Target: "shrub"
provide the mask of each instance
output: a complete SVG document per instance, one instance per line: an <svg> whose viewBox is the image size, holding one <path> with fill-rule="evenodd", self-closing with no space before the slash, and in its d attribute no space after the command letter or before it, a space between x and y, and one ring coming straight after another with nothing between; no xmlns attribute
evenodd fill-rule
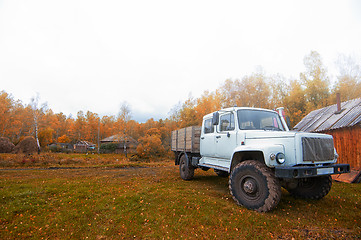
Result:
<svg viewBox="0 0 361 240"><path fill-rule="evenodd" d="M117 143L104 143L106 144L102 144L100 147L100 149L101 153L114 153L118 147L119 144Z"/></svg>
<svg viewBox="0 0 361 240"><path fill-rule="evenodd" d="M136 149L138 157L148 159L156 157L160 157L164 156L165 152L166 152L163 146L159 134L154 134L156 135L147 135L143 137L139 138L139 144Z"/></svg>
<svg viewBox="0 0 361 240"><path fill-rule="evenodd" d="M49 151L57 153L68 153L72 152L72 149L67 148L63 147L59 144L51 144L53 145L49 145L47 148Z"/></svg>

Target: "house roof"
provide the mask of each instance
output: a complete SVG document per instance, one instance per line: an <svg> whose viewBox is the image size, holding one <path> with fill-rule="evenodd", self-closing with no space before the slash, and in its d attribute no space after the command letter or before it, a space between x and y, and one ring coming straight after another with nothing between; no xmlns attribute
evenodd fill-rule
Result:
<svg viewBox="0 0 361 240"><path fill-rule="evenodd" d="M95 144L87 141L78 141L75 145L81 146L79 145L88 146L95 146Z"/></svg>
<svg viewBox="0 0 361 240"><path fill-rule="evenodd" d="M300 121L294 128L294 129L298 131L313 132L320 132L328 130L333 130L346 127L351 127L361 122L361 98L354 99L341 103L341 111L337 114L337 105L335 104L321 109L315 110L311 112Z"/></svg>
<svg viewBox="0 0 361 240"><path fill-rule="evenodd" d="M100 140L100 142L124 142L124 136L122 135L115 135L111 136L107 138ZM128 142L138 142L135 139L129 136L125 136L125 138L127 141Z"/></svg>

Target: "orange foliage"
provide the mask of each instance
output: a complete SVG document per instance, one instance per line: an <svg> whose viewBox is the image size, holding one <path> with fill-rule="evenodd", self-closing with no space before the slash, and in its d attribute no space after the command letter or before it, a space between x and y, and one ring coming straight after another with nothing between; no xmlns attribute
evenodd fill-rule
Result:
<svg viewBox="0 0 361 240"><path fill-rule="evenodd" d="M57 139L57 142L60 143L69 143L71 140L67 135L63 135Z"/></svg>
<svg viewBox="0 0 361 240"><path fill-rule="evenodd" d="M49 127L47 127L47 128L40 131L39 132L39 142L41 147L45 147L53 142L53 136L54 130Z"/></svg>
<svg viewBox="0 0 361 240"><path fill-rule="evenodd" d="M165 148L163 147L159 130L155 128L152 128L148 130L145 136L139 138L139 145L138 145L136 150L139 157L147 159L154 157L159 157L164 155L165 153Z"/></svg>
<svg viewBox="0 0 361 240"><path fill-rule="evenodd" d="M117 116L100 116L96 113L79 111L75 117L67 116L62 113L55 113L50 109L38 108L38 128L40 145L45 146L54 141L65 143L75 143L81 140L97 143L98 137L102 139L116 134L127 135L139 141L138 153L144 157L144 153L158 155L170 149L171 131L181 127L196 125L201 125L203 116L225 107L240 106L271 108L284 106L287 114L290 118L293 126L299 121L310 111L335 101L333 96L336 91L341 92L343 99L361 97L361 66L353 59L345 57L339 64L339 72L335 86L331 89L329 85L330 81L320 55L316 52L312 52L304 58L305 70L298 79L285 79L281 74L269 76L260 68L256 72L235 80L227 79L216 91L206 91L198 98L190 97L185 101L175 106L171 111L170 118L157 120L150 118L144 124L131 119L130 107L124 102ZM0 91L0 137L8 137L15 145L26 136L35 136L35 127L33 113L30 104L24 104L4 91Z"/></svg>

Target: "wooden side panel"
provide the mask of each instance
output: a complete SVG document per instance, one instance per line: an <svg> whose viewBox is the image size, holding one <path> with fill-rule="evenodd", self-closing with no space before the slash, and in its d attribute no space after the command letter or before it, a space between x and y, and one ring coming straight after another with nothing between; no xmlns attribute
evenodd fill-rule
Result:
<svg viewBox="0 0 361 240"><path fill-rule="evenodd" d="M199 153L200 151L200 141L201 131L201 127L200 127L197 126L193 128L193 137L192 152Z"/></svg>
<svg viewBox="0 0 361 240"><path fill-rule="evenodd" d="M178 130L174 130L173 132L172 130L171 137L171 150L173 151L177 151L178 135Z"/></svg>
<svg viewBox="0 0 361 240"><path fill-rule="evenodd" d="M172 151L183 151L195 153L199 153L200 151L200 141L201 127L196 126L193 126L189 127L173 131L172 134L172 145L171 147Z"/></svg>
<svg viewBox="0 0 361 240"><path fill-rule="evenodd" d="M186 152L192 152L192 148L193 132L193 127L189 127L185 128L186 135L185 138L185 148Z"/></svg>
<svg viewBox="0 0 361 240"><path fill-rule="evenodd" d="M350 164L351 168L357 170L361 170L361 127L358 125L352 127L339 129L325 132L326 133L332 135L334 139L334 144L338 154L339 154L338 163L346 163Z"/></svg>
<svg viewBox="0 0 361 240"><path fill-rule="evenodd" d="M183 129L179 129L178 132L178 142L177 151L184 151L185 149L185 144L186 144L185 140L186 132L184 127Z"/></svg>

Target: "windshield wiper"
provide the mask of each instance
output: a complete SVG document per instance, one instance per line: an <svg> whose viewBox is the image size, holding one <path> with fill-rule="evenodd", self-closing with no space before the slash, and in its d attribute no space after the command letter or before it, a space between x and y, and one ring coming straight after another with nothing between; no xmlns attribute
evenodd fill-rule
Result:
<svg viewBox="0 0 361 240"><path fill-rule="evenodd" d="M263 126L263 130L267 131L265 130L268 130L281 131L283 130L279 128L274 126L265 126L264 128Z"/></svg>

